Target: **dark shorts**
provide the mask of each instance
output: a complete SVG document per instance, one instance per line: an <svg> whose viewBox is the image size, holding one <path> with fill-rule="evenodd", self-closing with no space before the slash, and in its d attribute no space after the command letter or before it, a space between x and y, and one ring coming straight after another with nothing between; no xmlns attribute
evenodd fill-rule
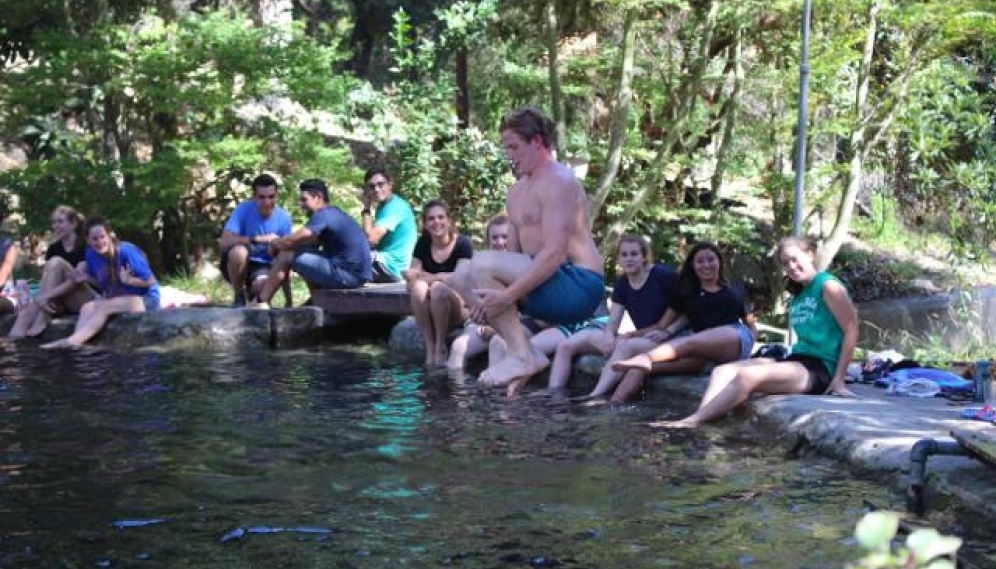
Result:
<svg viewBox="0 0 996 569"><path fill-rule="evenodd" d="M292 267L309 285L318 288L345 289L360 288L367 281L339 259L326 257L317 250L311 248L296 251Z"/></svg>
<svg viewBox="0 0 996 569"><path fill-rule="evenodd" d="M249 260L247 264L246 278L245 281L247 284L251 284L258 278L264 277L268 275L270 269L270 265ZM229 253L232 248L223 252L220 261L220 268L223 278L228 282L232 282L228 272L228 261ZM253 252L253 247L265 247L265 245L252 245L248 247L251 255Z"/></svg>
<svg viewBox="0 0 996 569"><path fill-rule="evenodd" d="M809 383L806 393L812 395L822 395L826 393L831 381L831 377L824 362L818 358L805 355L793 355L789 354L783 361L793 361L802 364L806 369L808 373Z"/></svg>
<svg viewBox="0 0 996 569"><path fill-rule="evenodd" d="M0 314L10 314L16 312L16 307L11 300L5 297L0 297Z"/></svg>
<svg viewBox="0 0 996 569"><path fill-rule="evenodd" d="M526 315L555 324L571 324L585 321L591 317L605 296L605 288L602 275L588 269L565 263L546 281L526 296L520 303L520 310Z"/></svg>
<svg viewBox="0 0 996 569"><path fill-rule="evenodd" d="M147 295L141 297L144 305L145 311L150 312L159 310L161 306L159 298Z"/></svg>

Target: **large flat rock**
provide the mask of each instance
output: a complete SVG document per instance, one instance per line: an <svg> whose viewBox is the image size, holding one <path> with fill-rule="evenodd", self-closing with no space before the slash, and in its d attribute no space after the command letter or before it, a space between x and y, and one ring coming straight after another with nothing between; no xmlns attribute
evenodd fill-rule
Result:
<svg viewBox="0 0 996 569"><path fill-rule="evenodd" d="M167 309L148 313L121 314L113 316L102 332L90 342L94 344L112 346L118 349L152 348L175 349L216 349L239 348L252 349L299 346L317 343L323 338L327 328L341 322L329 317L318 307L303 307L263 310L197 307ZM72 331L76 317L66 317L55 320L42 336L41 341L49 341L68 336ZM13 316L0 317L0 331L5 335L13 323Z"/></svg>

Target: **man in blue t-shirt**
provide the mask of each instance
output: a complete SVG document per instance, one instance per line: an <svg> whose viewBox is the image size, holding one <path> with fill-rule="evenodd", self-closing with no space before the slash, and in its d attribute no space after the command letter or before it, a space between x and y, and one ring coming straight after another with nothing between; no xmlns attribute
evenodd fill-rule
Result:
<svg viewBox="0 0 996 569"><path fill-rule="evenodd" d="M402 272L410 267L414 249L418 236L418 229L411 205L393 192L393 180L382 168L374 168L367 171L364 177L363 210L361 216L362 227L371 247L375 249L373 253L374 265L374 282L400 282ZM376 208L375 215L371 209Z"/></svg>
<svg viewBox="0 0 996 569"><path fill-rule="evenodd" d="M259 294L269 273L273 260L268 251L268 245L273 240L290 234L292 230L292 221L288 212L277 205L277 181L269 174L261 174L252 181L253 200L240 203L226 223L221 236L218 240L221 256L220 268L223 276L231 284L234 294L233 307L245 306L247 297ZM288 305L290 301L289 292L285 292L288 296Z"/></svg>
<svg viewBox="0 0 996 569"><path fill-rule="evenodd" d="M300 183L300 203L309 218L307 224L288 236L272 240L269 244L269 253L275 257L269 276L256 301L250 307L269 308L268 303L289 269L293 269L305 280L309 288L336 288L345 289L361 287L372 278L370 249L363 231L354 219L337 207L328 205L328 188L322 180L310 179Z"/></svg>

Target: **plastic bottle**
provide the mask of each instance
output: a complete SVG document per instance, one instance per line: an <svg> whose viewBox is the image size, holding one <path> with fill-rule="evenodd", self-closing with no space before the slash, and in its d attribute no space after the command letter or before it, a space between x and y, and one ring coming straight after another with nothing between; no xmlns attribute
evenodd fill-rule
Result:
<svg viewBox="0 0 996 569"><path fill-rule="evenodd" d="M977 360L974 365L974 371L973 375L974 385L974 396L973 400L976 402L989 403L993 399L994 394L990 393L991 360Z"/></svg>

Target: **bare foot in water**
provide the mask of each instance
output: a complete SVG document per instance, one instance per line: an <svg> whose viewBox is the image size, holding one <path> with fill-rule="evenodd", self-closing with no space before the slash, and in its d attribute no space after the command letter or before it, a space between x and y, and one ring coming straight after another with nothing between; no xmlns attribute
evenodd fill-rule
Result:
<svg viewBox="0 0 996 569"><path fill-rule="evenodd" d="M549 364L549 358L535 347L532 347L527 360L523 360L509 353L496 364L487 368L480 376L481 383L494 386L506 386L518 379L531 377L546 368Z"/></svg>
<svg viewBox="0 0 996 569"><path fill-rule="evenodd" d="M697 428L701 424L688 418L676 421L660 421L648 423L651 428L674 429L688 429Z"/></svg>
<svg viewBox="0 0 996 569"><path fill-rule="evenodd" d="M627 359L614 362L611 366L613 370L623 372L631 369L640 370L649 373L651 370L653 362L648 354L639 354Z"/></svg>
<svg viewBox="0 0 996 569"><path fill-rule="evenodd" d="M71 341L67 338L52 342L41 345L41 349L49 350L58 349L71 349L80 347L82 345Z"/></svg>
<svg viewBox="0 0 996 569"><path fill-rule="evenodd" d="M37 318L33 324L25 332L25 337L35 338L41 335L49 325L51 318L47 313L42 313L45 315L40 318Z"/></svg>
<svg viewBox="0 0 996 569"><path fill-rule="evenodd" d="M509 382L507 386L506 393L507 398L512 399L517 398L520 394L522 390L531 378L533 376L526 376L522 377L518 377Z"/></svg>

